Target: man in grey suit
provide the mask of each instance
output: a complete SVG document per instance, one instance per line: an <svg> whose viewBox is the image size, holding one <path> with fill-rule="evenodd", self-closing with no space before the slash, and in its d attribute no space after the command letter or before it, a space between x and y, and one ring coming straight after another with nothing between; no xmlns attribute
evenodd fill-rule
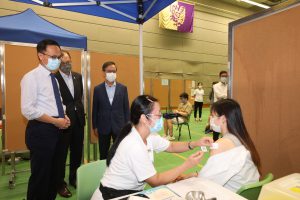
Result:
<svg viewBox="0 0 300 200"><path fill-rule="evenodd" d="M129 105L127 87L121 84L116 82L116 76L117 68L115 63L111 61L103 63L102 69L105 81L94 88L93 102L92 117L92 123L94 131L95 136L97 136L99 141L100 160L106 159L110 146L111 137L114 142L121 129L129 120Z"/></svg>

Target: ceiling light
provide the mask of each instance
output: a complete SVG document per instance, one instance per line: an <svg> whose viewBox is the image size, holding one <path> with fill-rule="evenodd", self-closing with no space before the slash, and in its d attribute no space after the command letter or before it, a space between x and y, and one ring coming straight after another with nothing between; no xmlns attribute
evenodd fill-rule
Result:
<svg viewBox="0 0 300 200"><path fill-rule="evenodd" d="M251 0L240 0L240 1L248 3L259 7L267 9L271 7L260 3L255 2Z"/></svg>

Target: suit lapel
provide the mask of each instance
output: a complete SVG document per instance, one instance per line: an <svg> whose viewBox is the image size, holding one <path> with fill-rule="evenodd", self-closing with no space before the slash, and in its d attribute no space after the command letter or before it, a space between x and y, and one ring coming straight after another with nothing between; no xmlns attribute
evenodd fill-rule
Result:
<svg viewBox="0 0 300 200"><path fill-rule="evenodd" d="M116 85L115 92L112 104L113 105L116 99L116 97L119 92L120 88L119 89L119 85L117 82Z"/></svg>
<svg viewBox="0 0 300 200"><path fill-rule="evenodd" d="M57 72L58 77L57 75L57 77L59 81L62 85L62 87L65 87L68 93L68 95L70 95L73 99L73 97L68 87L60 73L61 72Z"/></svg>
<svg viewBox="0 0 300 200"><path fill-rule="evenodd" d="M72 77L74 92L74 99L77 99L78 93L79 92L78 89L80 89L79 82L80 80L77 78L76 78L75 74L72 73Z"/></svg>
<svg viewBox="0 0 300 200"><path fill-rule="evenodd" d="M105 99L109 106L111 106L108 95L106 90L106 86L105 83L106 85L105 81L102 86L102 91L105 95Z"/></svg>

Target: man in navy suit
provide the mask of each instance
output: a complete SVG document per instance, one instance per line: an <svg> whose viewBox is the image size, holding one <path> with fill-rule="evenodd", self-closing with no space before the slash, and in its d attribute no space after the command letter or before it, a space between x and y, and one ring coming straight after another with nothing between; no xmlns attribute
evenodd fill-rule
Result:
<svg viewBox="0 0 300 200"><path fill-rule="evenodd" d="M111 61L103 63L102 69L105 81L94 88L93 102L92 119L92 123L94 131L94 135L98 137L99 141L100 160L106 159L110 147L111 137L114 142L121 129L129 120L129 105L127 87L121 84L116 82L116 76L117 68L115 63Z"/></svg>

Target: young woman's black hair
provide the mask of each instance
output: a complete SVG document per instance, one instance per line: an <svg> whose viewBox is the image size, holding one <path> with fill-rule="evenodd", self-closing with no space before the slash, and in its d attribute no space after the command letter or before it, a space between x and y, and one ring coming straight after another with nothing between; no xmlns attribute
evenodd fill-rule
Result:
<svg viewBox="0 0 300 200"><path fill-rule="evenodd" d="M232 99L223 99L214 103L211 108L211 113L215 113L219 116L225 115L224 116L226 117L227 121L227 127L229 132L237 137L246 148L250 151L252 159L254 163L260 172L261 163L260 162L260 158L254 144L249 135L244 122L241 109L239 103Z"/></svg>
<svg viewBox="0 0 300 200"><path fill-rule="evenodd" d="M154 102L158 102L156 101L158 100L151 96L147 95L140 95L132 102L130 112L130 121L122 128L120 133L113 144L108 153L107 159L106 164L107 162L107 166L109 166L114 156L119 145L124 138L131 132L132 126L137 125L139 122L140 118L142 114L146 115L150 114L153 109Z"/></svg>

